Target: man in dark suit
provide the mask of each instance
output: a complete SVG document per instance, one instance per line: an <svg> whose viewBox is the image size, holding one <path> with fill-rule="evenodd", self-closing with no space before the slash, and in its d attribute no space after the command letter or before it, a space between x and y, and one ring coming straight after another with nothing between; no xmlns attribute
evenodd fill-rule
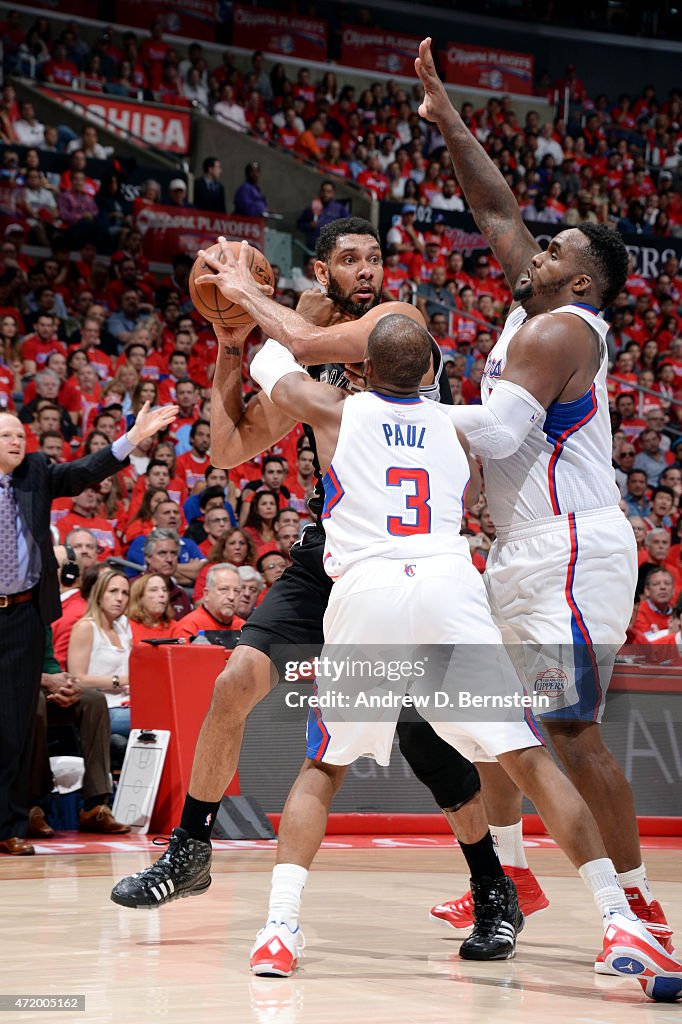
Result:
<svg viewBox="0 0 682 1024"><path fill-rule="evenodd" d="M68 464L54 464L42 453L26 454L26 438L23 424L14 415L0 413L0 852L18 855L34 853L33 848L25 839L28 824L27 805L32 731L38 698L45 647L45 626L61 615L57 569L50 531L50 508L52 499L78 494L86 487L120 471L134 447L170 424L178 411L176 406L165 406L150 412L147 402L128 433L107 448Z"/></svg>
<svg viewBox="0 0 682 1024"><path fill-rule="evenodd" d="M202 163L203 177L195 181L194 190L194 205L197 209L222 213L226 212L224 187L219 181L222 171L221 162L215 157L206 157Z"/></svg>

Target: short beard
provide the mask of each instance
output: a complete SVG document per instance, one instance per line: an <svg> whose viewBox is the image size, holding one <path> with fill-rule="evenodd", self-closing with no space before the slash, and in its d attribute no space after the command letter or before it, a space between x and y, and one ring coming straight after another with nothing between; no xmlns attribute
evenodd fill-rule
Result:
<svg viewBox="0 0 682 1024"><path fill-rule="evenodd" d="M531 281L515 289L512 296L514 301L523 303L532 298L536 298L540 299L549 298L560 293L575 275L571 274L544 285L536 286Z"/></svg>
<svg viewBox="0 0 682 1024"><path fill-rule="evenodd" d="M373 295L371 299L363 302L359 302L349 295L344 294L330 272L328 274L327 295L337 307L340 311L357 319L379 304L380 300L380 294L373 290Z"/></svg>

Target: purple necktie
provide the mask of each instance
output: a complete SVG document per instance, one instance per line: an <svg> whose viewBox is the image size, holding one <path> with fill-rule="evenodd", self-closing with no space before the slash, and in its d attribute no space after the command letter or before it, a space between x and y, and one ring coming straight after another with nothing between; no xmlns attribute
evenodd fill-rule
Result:
<svg viewBox="0 0 682 1024"><path fill-rule="evenodd" d="M4 593L9 589L15 587L18 579L18 568L17 510L10 477L5 475L0 478L0 593Z"/></svg>

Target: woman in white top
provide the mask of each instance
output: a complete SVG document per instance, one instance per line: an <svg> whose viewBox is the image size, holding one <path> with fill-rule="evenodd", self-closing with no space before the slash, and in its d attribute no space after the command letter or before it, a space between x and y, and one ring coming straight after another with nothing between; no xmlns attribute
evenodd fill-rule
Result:
<svg viewBox="0 0 682 1024"><path fill-rule="evenodd" d="M116 570L105 570L100 574L90 595L86 615L75 624L70 637L67 660L68 673L79 679L81 686L101 689L106 695L112 732L127 737L130 731L130 712L128 706L121 706L127 701L129 688L128 661L132 643L131 629L125 614L129 598L129 583L127 578Z"/></svg>

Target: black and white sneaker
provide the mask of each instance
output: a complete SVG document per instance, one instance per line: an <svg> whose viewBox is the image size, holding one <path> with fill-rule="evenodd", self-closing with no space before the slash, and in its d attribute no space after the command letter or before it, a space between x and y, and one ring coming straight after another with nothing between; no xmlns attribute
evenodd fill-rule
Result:
<svg viewBox="0 0 682 1024"><path fill-rule="evenodd" d="M459 950L460 958L471 960L502 960L511 958L515 955L516 938L524 924L524 918L519 908L516 888L512 879L506 876L494 879L484 878L477 881L471 880L471 891L473 903L474 928L471 934L462 944Z"/></svg>
<svg viewBox="0 0 682 1024"><path fill-rule="evenodd" d="M111 893L111 900L121 906L132 908L155 908L176 899L203 893L211 886L211 866L212 848L210 843L192 839L184 829L178 827L173 830L168 841L168 848L155 863L141 872L124 878L115 885Z"/></svg>

